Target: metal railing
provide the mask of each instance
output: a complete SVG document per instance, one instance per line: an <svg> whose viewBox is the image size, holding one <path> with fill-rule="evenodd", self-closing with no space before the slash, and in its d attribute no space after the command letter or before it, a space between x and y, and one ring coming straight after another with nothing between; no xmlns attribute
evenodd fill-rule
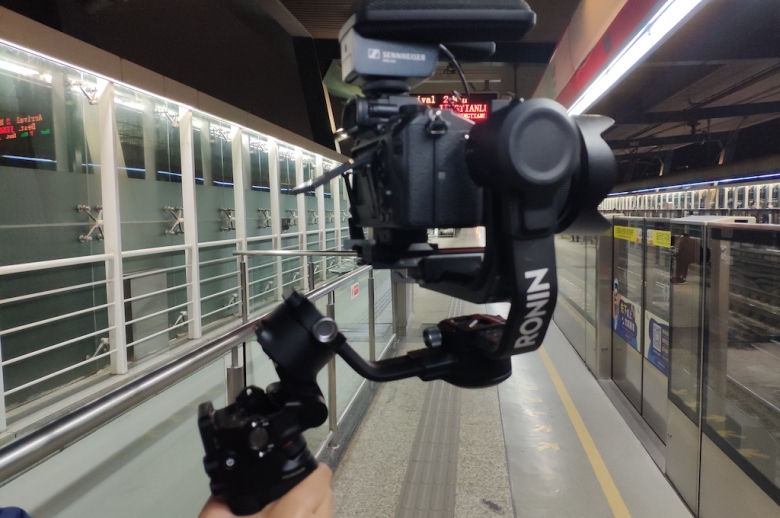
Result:
<svg viewBox="0 0 780 518"><path fill-rule="evenodd" d="M244 300L238 298L238 264L234 276L214 259L268 240L272 248L280 248L288 236L301 247L326 248L326 212L341 214L348 207L337 180L316 191L317 218L306 218L312 198L293 198L299 217L293 233L283 233L282 196L293 205L280 187L283 166L289 183L300 184L305 176L314 178L343 159L317 145L318 153L300 138L297 145L284 141L285 135L263 134L241 122L225 120L194 107L141 90L79 67L77 63L65 64L3 41L0 46L3 61L26 63L54 74L54 84L66 84L66 96L53 92L50 101L66 113L67 130L59 134L63 142L81 142L89 160L64 160L56 150L31 149L8 160L1 169L13 167L17 174L34 175L18 168L41 164L59 171L103 171L91 177L90 204L81 188L53 191L78 180L62 177L42 190L33 183L16 181L4 174L0 187L8 197L27 201L10 218L0 222L21 237L0 253L0 368L0 422L0 440L6 440L38 419L48 419L53 407L77 390L92 390L108 376L129 374L138 361L203 338L204 328L213 334L228 325L238 325ZM199 135L211 135L233 157L230 181L218 181L218 175L205 179L195 171ZM273 272L275 277L253 288L252 309L259 311L282 293L281 265ZM177 152L154 160L154 128L178 129L169 135ZM121 147L130 142L148 151L140 167L129 167ZM129 113L155 123L130 130L124 120ZM262 164L263 186L247 180L255 160ZM8 102L39 103L29 92L15 92ZM307 272L300 269L284 277L301 289ZM42 214L37 208L52 194L60 201ZM31 81L42 87L50 74L43 73ZM330 236L340 245L343 230L337 229ZM65 110L66 99L78 109Z"/></svg>
<svg viewBox="0 0 780 518"><path fill-rule="evenodd" d="M76 442L117 417L125 413L230 352L236 367L241 346L253 339L256 325L263 316L251 320L246 309L242 313L243 321L238 327L148 373L65 415L0 449L0 484L4 484ZM335 319L335 291L368 273L369 279L369 325L371 340L370 360L376 359L375 340L373 330L375 323L373 288L373 269L369 266L362 266L325 285L309 291L307 297L314 302L327 296L327 314ZM316 451L320 453L332 440L339 426L337 406L336 362L334 357L328 366L328 402L330 410L329 430L326 438ZM290 255L285 251L263 251L259 252L236 252L236 255ZM309 252L301 251L296 253L308 256L328 256L330 252ZM246 260L241 260L242 286L246 286Z"/></svg>
<svg viewBox="0 0 780 518"><path fill-rule="evenodd" d="M119 254L103 254L14 265L0 266L0 279L8 279L0 305L6 308L21 304L36 304L36 309L21 314L13 324L0 330L0 341L5 341L5 351L0 348L0 368L40 360L47 354L64 351L71 360L42 370L29 371L36 375L20 380L18 376L4 379L0 369L0 432L8 428L7 396L13 396L28 405L28 392L49 393L60 389L62 375L84 382L85 390L92 384L89 377L98 374L124 374L139 361L201 337L203 327L227 325L232 318L238 325L241 313L252 314L280 297L284 288L277 289L278 263L257 265L247 270L247 262L233 253L241 246L235 239L217 242L124 251ZM306 277L309 291L328 278L311 259L315 255L323 258L349 256L355 254L328 250L313 252L290 250L277 253L270 251L246 252L246 256L310 257L308 266L302 263L291 270L297 281L286 284L296 287ZM37 338L39 331L68 324L74 319L90 319L95 321L75 334L48 333L43 339ZM23 277L34 272L47 272L48 276L63 277L64 282L46 283L37 288ZM70 302L40 313L37 308L44 308L58 297L69 297L75 294L85 299L85 303L73 306ZM28 338L38 345L34 350L15 354L8 347L12 341ZM113 283L114 260L123 262L121 283ZM269 275L247 282L250 271L267 267ZM199 260L204 250L219 250L220 246L228 248L215 255ZM33 412L48 412L42 400L33 404ZM73 280L67 277L74 268L86 269ZM131 288L139 280L146 284L144 289L134 293ZM273 237L253 241L275 244ZM251 291L250 287L262 282L264 289ZM161 276L156 285L151 276ZM150 259L155 267L148 269ZM216 270L207 274L206 268Z"/></svg>

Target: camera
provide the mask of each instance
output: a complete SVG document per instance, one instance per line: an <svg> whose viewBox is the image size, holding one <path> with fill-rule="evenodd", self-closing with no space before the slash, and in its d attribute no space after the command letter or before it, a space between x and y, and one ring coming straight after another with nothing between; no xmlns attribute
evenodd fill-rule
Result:
<svg viewBox="0 0 780 518"><path fill-rule="evenodd" d="M258 340L280 374L280 384L265 392L253 387L228 408L216 412L207 404L201 407L201 434L207 454L205 461L214 494L224 495L235 514L248 514L286 491L315 468L300 433L323 422L328 414L316 382L316 374L336 353L363 378L383 382L416 376L425 381L440 379L460 387L483 387L497 384L511 376L511 356L539 348L551 320L557 297L554 235L565 230L581 234L600 233L610 227L596 208L617 181L617 166L611 151L601 135L614 121L600 116L570 117L564 107L549 99L493 100L487 120L475 123L449 110L426 107L410 94L410 83L432 76L441 58L460 71L466 93L468 88L458 60L488 60L499 41L520 41L536 20L524 0L358 0L340 34L344 81L359 84L364 95L350 100L343 113L343 128L354 140L351 161L288 192L301 195L343 174L350 207L348 248L356 250L362 263L378 268L402 270L410 283L474 303L512 302L508 316L472 315L447 319L425 331L426 348L381 361L367 361L351 348L332 320L322 316L308 299L294 292L257 327ZM485 226L485 248L440 249L428 241L427 228L466 228ZM257 449L258 433L264 446Z"/></svg>

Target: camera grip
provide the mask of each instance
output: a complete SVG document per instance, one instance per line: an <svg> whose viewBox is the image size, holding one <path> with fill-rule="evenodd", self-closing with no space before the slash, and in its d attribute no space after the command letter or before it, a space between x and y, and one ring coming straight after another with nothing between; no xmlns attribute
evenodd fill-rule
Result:
<svg viewBox="0 0 780 518"><path fill-rule="evenodd" d="M271 486L260 487L256 484L251 489L245 485L229 489L224 494L225 501L234 515L239 516L248 516L259 512L272 502L281 498L318 468L318 462L304 444L304 448L300 451L288 453L290 456L285 459L280 473L277 473L278 481ZM257 479L264 479L262 475Z"/></svg>

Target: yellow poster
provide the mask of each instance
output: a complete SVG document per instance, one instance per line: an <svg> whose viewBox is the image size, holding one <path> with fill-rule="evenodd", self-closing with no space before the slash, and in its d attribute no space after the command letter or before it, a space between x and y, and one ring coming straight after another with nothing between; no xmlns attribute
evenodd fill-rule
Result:
<svg viewBox="0 0 780 518"><path fill-rule="evenodd" d="M671 248L671 232L667 231L648 229L647 232L647 244L651 246L655 246L665 248Z"/></svg>
<svg viewBox="0 0 780 518"><path fill-rule="evenodd" d="M642 239L641 228L618 226L613 226L614 231L613 232L614 238L618 239L625 240L637 243L641 243Z"/></svg>

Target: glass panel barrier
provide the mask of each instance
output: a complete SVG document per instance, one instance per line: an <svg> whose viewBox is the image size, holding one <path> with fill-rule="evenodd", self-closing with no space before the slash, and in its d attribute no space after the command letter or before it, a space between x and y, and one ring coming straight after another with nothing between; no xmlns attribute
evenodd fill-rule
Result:
<svg viewBox="0 0 780 518"><path fill-rule="evenodd" d="M596 347L597 331L596 333L597 264L598 238L591 236L574 236L562 235L555 238L556 257L559 288L559 302L555 310L555 321L561 331L572 344L581 357L591 369L595 369Z"/></svg>
<svg viewBox="0 0 780 518"><path fill-rule="evenodd" d="M282 292L288 289L305 290L303 269L305 266L306 257L284 257L281 259L282 269ZM281 239L281 249L291 251L300 250L300 236L286 236Z"/></svg>
<svg viewBox="0 0 780 518"><path fill-rule="evenodd" d="M209 495L209 482L202 465L203 448L196 423L198 403L211 400L217 409L226 405L225 358L220 358L214 362L134 408L0 488L0 501L4 505L21 507L37 518L57 517L62 518L93 516L97 514L119 518L183 516L196 517Z"/></svg>
<svg viewBox="0 0 780 518"><path fill-rule="evenodd" d="M700 378L699 366L700 362L701 318L704 262L703 245L703 225L672 223L671 229L672 237L671 293L669 314L671 331L670 342L670 387L669 398L693 423L698 423Z"/></svg>
<svg viewBox="0 0 780 518"><path fill-rule="evenodd" d="M333 188L332 187L333 181L326 183L323 188L325 199L325 209L326 213L325 228L330 229L335 228L337 220L334 207L334 201L332 192ZM323 174L325 174L339 165L337 163L329 160L323 160Z"/></svg>
<svg viewBox="0 0 780 518"><path fill-rule="evenodd" d="M643 325L644 360L642 386L642 415L662 440L666 443L667 403L670 336L670 320L669 311L671 286L670 282L671 260L671 225L669 220L658 220L646 219L645 224L645 264L644 279L645 291Z"/></svg>
<svg viewBox="0 0 780 518"><path fill-rule="evenodd" d="M780 228L752 225L739 228L732 226L708 228L712 259L707 274L704 384L706 388L703 400L702 431L764 491L780 505L780 374L780 249Z"/></svg>
<svg viewBox="0 0 780 518"><path fill-rule="evenodd" d="M204 326L217 323L223 323L228 320L240 318L240 307L241 299L239 258L233 255L237 245L230 243L218 246L207 246L201 245L199 253L199 265L200 273L202 322Z"/></svg>
<svg viewBox="0 0 780 518"><path fill-rule="evenodd" d="M5 45L0 44L0 266L102 254L104 250L102 235L92 219L101 219L102 209L99 145L98 107L94 101L97 80L93 75ZM104 261L100 259L92 263L0 276L0 335L5 407L9 411L8 422L16 420L14 409L60 387L102 371L110 359L104 352L92 361L102 340L108 335ZM6 419L0 414L0 430Z"/></svg>
<svg viewBox="0 0 780 518"><path fill-rule="evenodd" d="M613 281L612 326L613 362L612 375L614 382L641 413L642 365L642 334L644 254L644 220L640 218L615 218L613 232Z"/></svg>
<svg viewBox="0 0 780 518"><path fill-rule="evenodd" d="M249 256L247 258L249 305L249 310L251 314L261 311L274 302L280 300L282 291L278 289L278 282L277 273L281 261L275 257ZM273 239L253 241L248 244L249 251L265 251L275 249Z"/></svg>
<svg viewBox="0 0 780 518"><path fill-rule="evenodd" d="M183 228L174 225L182 213L181 165L180 138L178 124L178 105L147 95L118 84L115 88L115 112L117 123L117 169L119 185L123 251L184 244Z"/></svg>
<svg viewBox="0 0 780 518"><path fill-rule="evenodd" d="M104 371L110 360L110 352L101 347L109 333L104 261L0 277L0 342L2 346L2 389L8 424L24 417L21 406L27 404L37 407L45 405L41 397L62 386Z"/></svg>
<svg viewBox="0 0 780 518"><path fill-rule="evenodd" d="M579 236L560 236L555 239L556 256L558 277L558 296L568 304L564 308L575 311L578 316L578 325L571 329L563 323L562 330L583 359L585 356L585 349L586 345L585 336L582 327L583 323L579 317L586 317L586 266L586 242Z"/></svg>
<svg viewBox="0 0 780 518"><path fill-rule="evenodd" d="M368 304L368 275L367 273L335 291L335 318L340 330L344 334L352 348L364 359L369 359ZM352 370L341 357L336 357L337 398L337 417L341 419L364 379Z"/></svg>
<svg viewBox="0 0 780 518"><path fill-rule="evenodd" d="M245 200L247 220L247 238L252 238L262 236L270 236L272 232L271 220L272 218L271 209L269 143L267 137L247 131L244 136L244 168L247 179L245 183Z"/></svg>
<svg viewBox="0 0 780 518"><path fill-rule="evenodd" d="M127 258L123 259L126 330L128 362L132 365L141 360L164 350L187 337L188 311L186 259L184 250L175 252L153 253L138 257Z"/></svg>
<svg viewBox="0 0 780 518"><path fill-rule="evenodd" d="M671 224L667 221L657 221L647 220L646 237L645 290L645 322L651 328L644 330L651 335L645 351L645 358L652 358L651 363L665 375L668 375L668 334L671 285L670 280L670 271L672 259L671 252ZM652 332L656 325L660 325L666 328L667 337L666 341L661 340L661 336ZM649 320L654 320L656 324L648 324Z"/></svg>
<svg viewBox="0 0 780 518"><path fill-rule="evenodd" d="M233 190L233 173L232 150L233 131L229 124L196 112L193 118L193 143L196 184L195 188L198 223L198 241L202 243L223 240L235 239L235 227L231 220L235 215L235 202Z"/></svg>
<svg viewBox="0 0 780 518"><path fill-rule="evenodd" d="M301 229L306 228L301 223L301 218L306 218L306 214L298 214L298 203L297 196L287 192L296 185L296 158L299 152L294 148L281 145L278 146L278 157L280 196L280 209L282 221L282 231L285 233L296 233Z"/></svg>
<svg viewBox="0 0 780 518"><path fill-rule="evenodd" d="M594 326L596 321L596 309L597 305L596 301L597 287L598 280L597 279L597 248L598 238L593 236L585 236L581 238L584 242L585 252L585 314L588 321Z"/></svg>
<svg viewBox="0 0 780 518"><path fill-rule="evenodd" d="M304 194L304 206L307 214L298 215L304 219L305 225L301 225L301 228L310 231L318 229L318 202L316 196L316 191L309 191ZM316 156L306 152L302 152L303 181L307 182L313 179L316 175Z"/></svg>
<svg viewBox="0 0 780 518"><path fill-rule="evenodd" d="M379 359L383 352L390 342L394 334L393 324L392 295L392 289L391 274L390 270L374 270L374 290L375 312L375 333L376 355Z"/></svg>
<svg viewBox="0 0 780 518"><path fill-rule="evenodd" d="M79 236L88 234L91 222L88 212L97 218L102 204L99 162L98 106L93 101L98 80L92 75L4 45L0 45L0 265L103 253L103 245L94 232L94 239L80 241Z"/></svg>
<svg viewBox="0 0 780 518"><path fill-rule="evenodd" d="M339 178L324 187L325 215L312 213L320 206L316 197L305 196L305 213L297 214L297 198L283 191L294 184L298 166L306 180L315 175L320 162L327 171L338 162L272 138L148 93L5 44L0 44L0 359L0 433L15 434L20 427L44 418L57 401L90 395L102 382L121 383L123 378L108 379L164 351L238 320L240 307L239 270L233 252L238 249L298 248L340 248L342 213L349 204ZM251 311L258 312L281 296L283 286L303 288L303 261L252 258L250 273ZM353 270L355 262L341 258L320 259L320 282ZM102 171L100 148L101 141L115 141L116 169ZM241 153L244 193L234 193L234 154ZM114 267L125 297L107 288L106 265ZM113 124L100 127L99 104L113 102ZM105 256L104 238L113 245L110 225L118 220L122 238ZM183 166L194 166L195 192L182 182ZM124 303L124 326L110 326L109 316L123 320L110 310ZM192 115L192 146L179 130ZM269 192L279 168L281 192ZM243 203L247 221L234 220ZM117 188L103 192L116 173ZM279 147L279 163L269 163L270 157ZM246 222L246 239L235 231ZM270 221L277 224L285 222L274 236ZM182 136L186 148L193 156L182 156ZM307 220L313 233L301 234ZM184 234L185 218L194 235ZM270 214L271 206L280 207L280 214ZM200 300L192 299L199 288Z"/></svg>

